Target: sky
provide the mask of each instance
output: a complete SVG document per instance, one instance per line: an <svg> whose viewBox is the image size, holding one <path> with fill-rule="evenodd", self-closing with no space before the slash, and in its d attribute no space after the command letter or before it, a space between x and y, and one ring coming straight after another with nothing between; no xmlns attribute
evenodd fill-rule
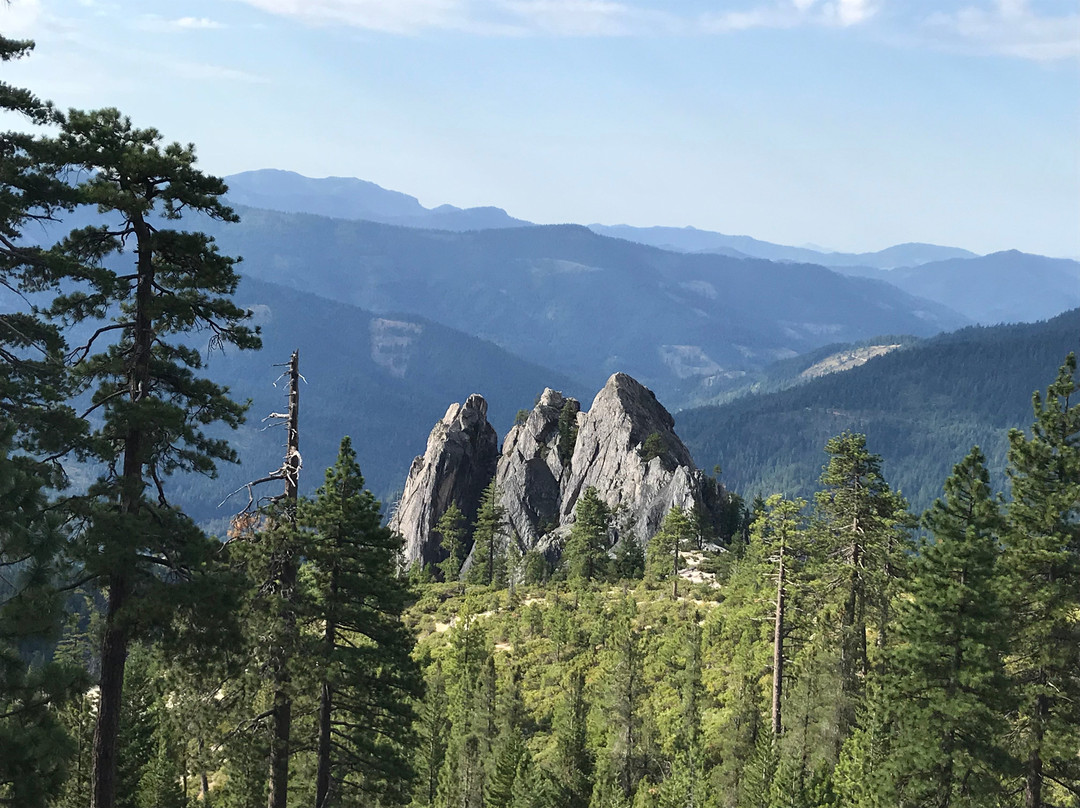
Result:
<svg viewBox="0 0 1080 808"><path fill-rule="evenodd" d="M1080 259L1080 0L328 0L11 0L0 8L0 33L36 40L34 55L4 68L4 78L64 107L118 107L139 126L158 128L166 139L195 143L203 169L221 175L271 166L313 176L354 176L418 197L424 205L495 205L532 222L691 226L790 244L858 252L916 240L983 252L1012 249Z"/></svg>

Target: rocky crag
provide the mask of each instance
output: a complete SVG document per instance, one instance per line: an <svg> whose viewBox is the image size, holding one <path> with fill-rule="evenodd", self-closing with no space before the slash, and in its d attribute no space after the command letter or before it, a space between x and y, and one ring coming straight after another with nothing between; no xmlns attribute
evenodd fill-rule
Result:
<svg viewBox="0 0 1080 808"><path fill-rule="evenodd" d="M482 396L474 394L463 404L453 404L431 432L424 455L414 458L402 496L390 520L390 527L405 538L405 555L409 562L433 563L441 559L438 538L432 539L432 530L451 502L455 502L470 521L475 518L482 492L495 474L499 457L497 433L487 420L487 403Z"/></svg>
<svg viewBox="0 0 1080 808"><path fill-rule="evenodd" d="M506 517L506 535L516 540L522 550L538 548L556 555L574 518L574 510L580 496L591 486L615 514L613 541L633 540L644 544L655 534L668 510L675 505L688 509L696 504L711 512L719 508L723 492L695 466L688 450L674 432L674 420L652 392L627 375L619 373L611 376L586 413L575 400L548 388L541 394L534 408L507 433L500 452L494 453L494 432L483 417L487 404L476 394L462 407L454 404L432 432L424 456L415 459L391 526L405 537L407 562L437 560L441 554L433 527L452 500L468 515L474 515L482 491L494 475Z"/></svg>

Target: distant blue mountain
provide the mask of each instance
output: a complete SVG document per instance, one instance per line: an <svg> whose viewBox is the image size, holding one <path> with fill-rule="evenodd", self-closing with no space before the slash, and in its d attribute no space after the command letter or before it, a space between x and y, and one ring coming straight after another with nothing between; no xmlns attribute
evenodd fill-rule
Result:
<svg viewBox="0 0 1080 808"><path fill-rule="evenodd" d="M594 224L589 227L600 234L682 252L704 252L798 263L810 263L831 267L866 267L880 269L914 266L936 261L977 257L975 253L959 248L917 243L900 244L876 252L858 253L826 252L808 248L780 245L741 235L730 235L689 227L636 227L625 225L610 226Z"/></svg>
<svg viewBox="0 0 1080 808"><path fill-rule="evenodd" d="M885 271L866 268L839 269L848 274L884 280L911 294L937 302L961 313L975 322L990 325L1000 323L1032 322L1056 316L1063 311L1080 306L1080 262L1068 259L1058 259L1011 250L979 257L943 260Z"/></svg>
<svg viewBox="0 0 1080 808"><path fill-rule="evenodd" d="M717 255L676 253L605 237L577 225L505 228L455 233L240 207L241 225L198 224L217 237L223 252L244 256L243 270L251 276L379 312L402 312L420 316L493 342L515 354L598 387L613 371L629 372L675 406L698 396L698 386L724 385L774 360L835 342L852 342L882 333L932 334L967 323L966 319L930 301L919 300L879 280L848 277L819 266L787 264Z"/></svg>
<svg viewBox="0 0 1080 808"><path fill-rule="evenodd" d="M459 208L448 204L431 209L426 208L413 196L383 188L377 184L359 179L342 177L310 178L294 172L275 169L261 169L228 176L224 178L229 188L228 200L233 204L291 213L306 213L342 219L361 220L421 228L461 231L523 226L530 223L510 217L504 210L495 207Z"/></svg>

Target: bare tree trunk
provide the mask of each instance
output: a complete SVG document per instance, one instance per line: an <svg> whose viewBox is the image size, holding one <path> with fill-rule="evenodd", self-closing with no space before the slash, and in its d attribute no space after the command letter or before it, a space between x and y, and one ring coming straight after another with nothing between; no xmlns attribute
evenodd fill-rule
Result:
<svg viewBox="0 0 1080 808"><path fill-rule="evenodd" d="M672 592L673 600L677 600L678 596L679 548L679 539L676 535L673 556L673 574L672 578L673 582L673 587Z"/></svg>
<svg viewBox="0 0 1080 808"><path fill-rule="evenodd" d="M316 808L327 808L331 782L331 722L333 707L333 691L329 679L330 661L336 641L336 623L333 617L333 605L336 601L338 586L338 574L336 568L331 573L330 589L331 615L327 620L324 635L325 670L321 687L319 719L318 763L316 781Z"/></svg>
<svg viewBox="0 0 1080 808"><path fill-rule="evenodd" d="M772 709L772 731L774 742L779 738L782 732L782 724L781 703L783 683L784 667L783 641L784 635L785 605L785 558L783 541L779 549L779 561L777 579L776 605L774 627Z"/></svg>
<svg viewBox="0 0 1080 808"><path fill-rule="evenodd" d="M288 667L288 650L279 642L271 651L271 675L274 686L274 704L271 716L270 781L268 808L286 808L288 783L292 709L290 690L291 679ZM300 463L298 422L299 406L299 384L298 351L294 351L289 362L289 404L287 426L288 435L284 470L287 519L295 519ZM295 616L292 610L297 574L296 559L291 548L285 548L282 554L278 583L285 606L283 616L283 639L292 636L295 626Z"/></svg>

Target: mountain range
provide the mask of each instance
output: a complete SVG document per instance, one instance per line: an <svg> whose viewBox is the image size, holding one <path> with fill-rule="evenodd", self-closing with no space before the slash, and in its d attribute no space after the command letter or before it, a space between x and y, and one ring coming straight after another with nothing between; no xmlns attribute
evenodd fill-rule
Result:
<svg viewBox="0 0 1080 808"><path fill-rule="evenodd" d="M757 396L677 416L700 467L721 463L735 491L777 485L791 492L815 479L825 437L848 427L912 434L886 443L888 463L931 460L939 466L923 477L939 482L961 444L998 429L995 459L1002 462L1001 424L990 415L945 417L941 411L965 412L962 388L943 395L925 375L945 367L936 358L951 349L957 371L984 400L1025 402L1064 354L1062 338L1034 347L1020 339L973 339L971 328L921 344L920 339L978 322L1046 317L1080 301L1080 263L1013 252L979 256L954 248L910 244L854 257L846 268L795 262L808 252L734 236L740 248L717 246L716 233L674 228L625 229L524 223L495 208L425 208L413 197L353 179L314 180L287 172L261 171L226 178L242 224L194 220L186 224L213 234L224 252L245 257L238 302L253 309L264 325L265 350L258 354L214 355L210 372L242 398L253 399L252 422L234 437L245 463L213 483L182 480L179 495L204 521L224 512L211 508L231 490L279 466L280 441L273 432L261 432L260 417L281 407L273 367L298 347L311 391L303 393L305 487L315 487L342 434L351 434L372 489L392 498L430 429L451 404L480 391L491 403L490 418L501 435L546 386L573 395L600 387L613 372L626 372L650 387L670 410L755 392ZM866 385L887 396L866 407L858 403ZM1003 371L1035 353L1042 358L1027 371ZM819 372L853 368L808 382L803 374L820 364ZM795 250L768 260L747 255L772 249ZM925 499L924 483L905 480L905 487ZM86 224L93 216L79 211L66 224ZM677 250L641 244L644 234ZM808 251L821 263L839 254Z"/></svg>
<svg viewBox="0 0 1080 808"><path fill-rule="evenodd" d="M300 392L301 488L308 492L323 483L323 470L334 462L341 437L350 435L368 486L384 501L392 501L403 483L413 456L423 449L424 437L453 401L464 401L473 391L484 390L493 398L488 418L503 435L511 426L518 409L530 409L538 392L549 386L579 395L588 389L572 378L510 354L490 343L411 314L370 313L357 307L248 277L244 279L234 299L253 312L264 337L261 352L215 352L208 355L208 376L229 387L235 399L251 401L247 422L236 431L222 432L239 451L241 465L221 465L217 480L191 475L174 481L170 489L175 500L197 519L223 531L227 519L247 503L247 491L240 491L225 505L217 507L231 492L281 467L285 434L265 417L286 407L286 391L279 376L292 351L299 350L300 369L304 379ZM266 483L255 495L277 495L281 486Z"/></svg>
<svg viewBox="0 0 1080 808"><path fill-rule="evenodd" d="M721 388L770 363L833 342L848 342L884 332L927 336L969 322L946 307L914 297L880 280L845 276L819 266L787 264L717 255L676 253L599 235L579 225L508 228L454 233L239 207L241 226L201 223L227 253L243 255L244 274L378 312L406 312L493 342L511 352L599 388L612 372L623 371L642 381L673 407L700 398L702 389Z"/></svg>
<svg viewBox="0 0 1080 808"><path fill-rule="evenodd" d="M921 510L941 494L941 483L975 443L986 453L996 490L1003 490L1008 429L1028 427L1032 423L1031 392L1045 389L1070 351L1080 350L1080 308L1039 323L967 328L908 344L845 371L829 374L781 391L746 395L723 405L686 410L676 415L677 429L701 468L723 467L723 482L746 496L782 492L790 496L809 496L827 459L822 450L828 438L847 430L867 434L869 449L883 456L886 478ZM788 377L797 377L800 365L810 367L806 359L788 362Z"/></svg>
<svg viewBox="0 0 1080 808"><path fill-rule="evenodd" d="M886 281L912 295L950 308L968 322L987 324L1045 319L1080 304L1080 262L1022 253L1012 249L983 256L962 248L920 243L903 243L874 252L848 253L777 244L743 235L731 235L689 227L644 227L592 224L588 228L601 235L681 253L709 253L734 258L758 258L777 262L820 265L846 274ZM462 209L449 205L426 209L413 197L353 178L311 179L292 172L268 169L227 176L230 200L236 204L282 212L303 213L437 230L461 231L534 226L495 207Z"/></svg>

